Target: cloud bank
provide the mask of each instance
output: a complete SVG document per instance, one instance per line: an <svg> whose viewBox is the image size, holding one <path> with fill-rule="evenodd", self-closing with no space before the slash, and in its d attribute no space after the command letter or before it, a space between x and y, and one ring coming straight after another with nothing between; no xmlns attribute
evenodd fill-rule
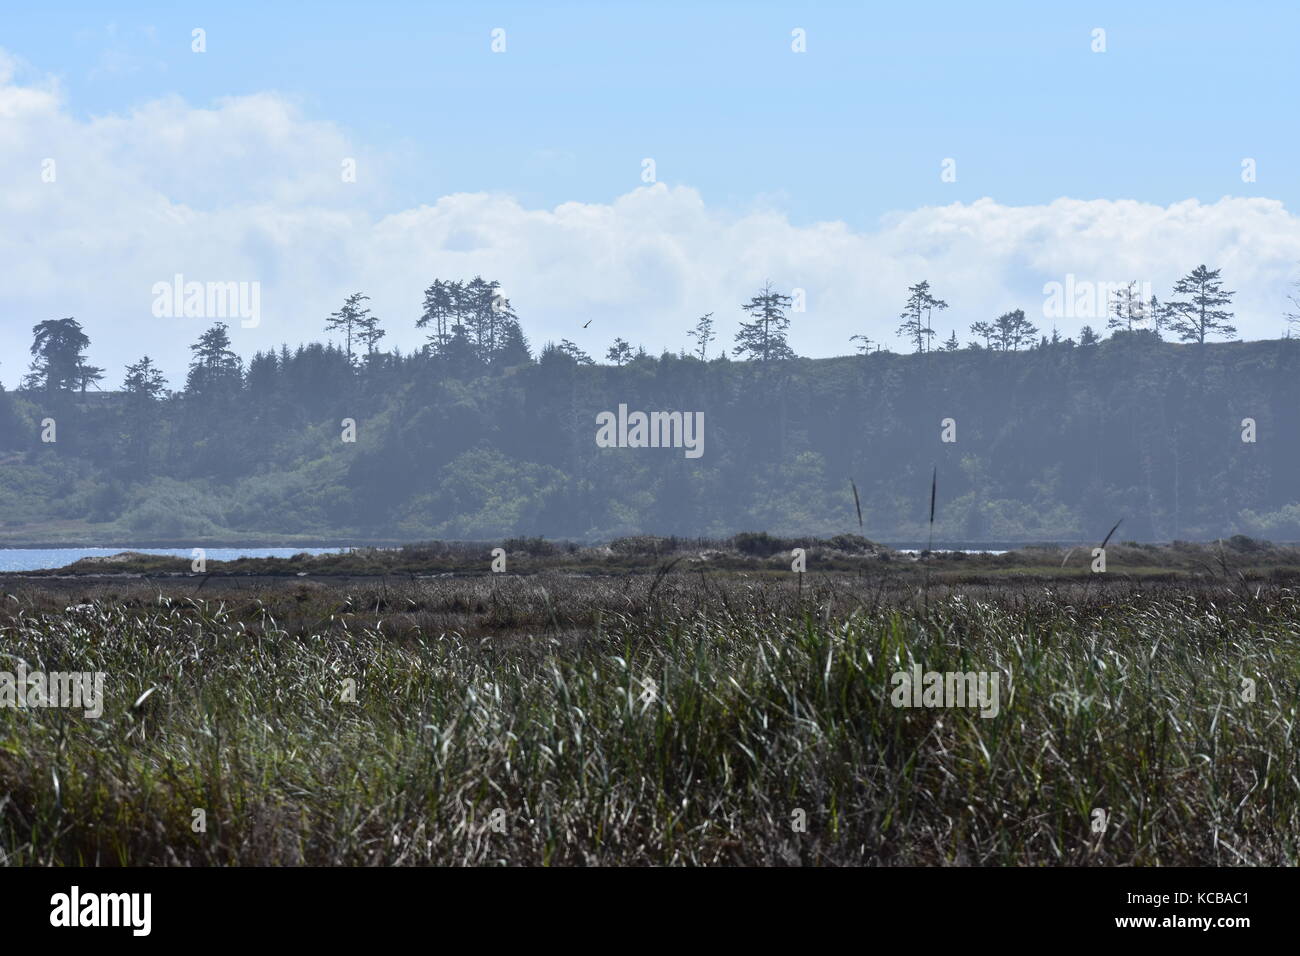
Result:
<svg viewBox="0 0 1300 956"><path fill-rule="evenodd" d="M17 60L0 55L0 380L12 388L28 364L31 325L44 319L75 315L92 338L91 361L108 369L107 387L119 384L122 366L148 351L179 385L192 343L209 319L154 317L152 287L181 273L187 281L261 283L261 320L256 329L230 324L240 354L322 337L324 319L350 291L364 290L389 332L385 344L409 350L424 341L415 326L424 287L434 278L485 276L501 280L535 345L565 337L600 355L616 335L655 351L690 347L685 331L704 312L714 312L724 342L730 342L744 302L768 279L785 291L804 289L807 311L792 315L791 343L800 354L820 356L850 352L849 335L865 333L899 351L908 347L894 335L908 285L924 278L952 306L934 321L941 338L954 329L965 343L969 324L1020 307L1042 327L1045 282L1148 280L1163 299L1176 278L1202 262L1222 269L1226 287L1236 290L1236 325L1245 339L1283 335L1289 283L1300 277L1300 220L1275 199L1237 198L1159 206L1132 200L1060 199L1045 205L1010 207L989 199L894 213L867 230L832 221L798 225L773 208L714 209L689 186L654 183L603 203L570 203L534 210L501 193L451 194L395 212L385 198L391 184L386 154L356 142L333 124L308 118L291 98L272 93L224 99L202 109L170 97L106 117L77 117L53 81L23 78ZM1082 321L1062 320L1062 334L1074 335ZM355 161L355 182L344 181L347 160Z"/></svg>

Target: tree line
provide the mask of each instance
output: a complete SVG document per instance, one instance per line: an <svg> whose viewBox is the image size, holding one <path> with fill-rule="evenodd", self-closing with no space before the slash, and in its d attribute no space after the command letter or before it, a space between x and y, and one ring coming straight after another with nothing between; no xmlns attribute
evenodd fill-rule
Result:
<svg viewBox="0 0 1300 956"><path fill-rule="evenodd" d="M423 294L422 312L414 324L427 332L427 341L417 355L471 375L482 370L514 367L534 360L519 318L498 282L477 276L468 281L435 279ZM1235 336L1228 307L1235 292L1224 290L1220 272L1202 264L1176 282L1170 300L1161 303L1154 295L1144 301L1134 281L1110 295L1107 329L1111 331L1145 331L1159 338L1171 331L1180 341L1204 344L1210 336ZM88 361L89 338L74 317L39 322L33 329L32 363L21 384L24 389L49 393L84 392L104 379L106 371ZM740 308L743 315L730 354L737 359L767 363L797 357L788 340L792 297L772 288L770 281ZM269 352L255 355L247 370L233 348L226 323L217 321L192 346L184 393L211 396L239 389L255 366L267 364ZM323 331L341 336L345 368L402 364L400 349L382 353L377 345L387 334L367 305L369 296L359 292L348 295L340 309L326 317ZM1049 338L1018 309L970 324L967 349L1011 351L1051 344L1077 344L1053 328ZM935 315L949 308L924 279L909 288L896 333L920 353L932 351ZM168 382L148 355L126 367L121 391L151 400L165 394ZM713 312L702 315L686 333L694 345L680 354L709 361L711 344L718 339ZM594 364L592 357L568 338L544 346L537 360ZM649 354L619 335L603 357L618 367ZM884 344L861 333L849 337L861 355L886 352ZM1085 324L1077 345L1090 346L1101 340L1101 334ZM951 352L962 348L954 329L939 350Z"/></svg>

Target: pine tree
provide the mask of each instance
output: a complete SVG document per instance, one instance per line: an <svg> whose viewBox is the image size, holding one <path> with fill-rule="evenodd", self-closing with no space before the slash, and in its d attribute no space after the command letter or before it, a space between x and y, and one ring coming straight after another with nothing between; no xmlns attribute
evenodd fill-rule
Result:
<svg viewBox="0 0 1300 956"><path fill-rule="evenodd" d="M158 400L165 390L166 380L147 354L138 362L126 366L122 389L128 399L123 416L126 427L123 436L129 449L129 457L135 471L139 473L145 470L154 438L159 430L156 426L159 415Z"/></svg>
<svg viewBox="0 0 1300 956"><path fill-rule="evenodd" d="M1111 303L1112 314L1107 323L1107 329L1133 332L1135 323L1141 325L1145 317L1145 306L1140 295L1135 292L1137 281L1131 281L1122 289L1114 291Z"/></svg>
<svg viewBox="0 0 1300 956"><path fill-rule="evenodd" d="M620 367L632 359L633 353L629 343L620 337L617 337L605 356L616 365Z"/></svg>
<svg viewBox="0 0 1300 956"><path fill-rule="evenodd" d="M869 354L871 350L872 340L867 336L863 334L850 336L849 342L858 341L862 342L857 347L859 354Z"/></svg>
<svg viewBox="0 0 1300 956"><path fill-rule="evenodd" d="M1161 330L1168 326L1170 317L1168 308L1153 294L1145 307L1145 318L1150 324L1152 330L1158 339L1161 338Z"/></svg>
<svg viewBox="0 0 1300 956"><path fill-rule="evenodd" d="M948 308L947 303L934 297L930 294L928 281L924 280L909 288L909 296L905 308L899 315L903 321L896 333L916 343L916 352L928 351L930 339L935 335L931 327L931 316L933 311Z"/></svg>
<svg viewBox="0 0 1300 956"><path fill-rule="evenodd" d="M742 306L742 310L751 315L752 321L742 323L735 339L737 344L733 351L736 356L744 356L764 362L793 358L794 354L788 345L786 335L789 323L784 311L792 302L791 298L778 292L772 292L770 281L759 294Z"/></svg>
<svg viewBox="0 0 1300 956"><path fill-rule="evenodd" d="M526 364L533 361L527 340L518 321L512 318L504 321L499 337L498 345L492 359L495 366L508 368Z"/></svg>
<svg viewBox="0 0 1300 956"><path fill-rule="evenodd" d="M438 358L452 369L452 374L458 377L470 377L482 370L478 350L468 328L458 321L451 326L448 339L437 354Z"/></svg>
<svg viewBox="0 0 1300 956"><path fill-rule="evenodd" d="M1219 308L1230 303L1235 292L1223 290L1219 270L1210 271L1203 263L1176 283L1173 291L1175 295L1189 296L1187 299L1170 301L1165 305L1171 318L1169 326L1184 341L1193 341L1203 345L1207 335L1233 336L1238 331L1226 321L1234 315Z"/></svg>
<svg viewBox="0 0 1300 956"><path fill-rule="evenodd" d="M931 315L933 311L941 311L948 308L948 303L929 294L928 287L928 283L926 283L926 297L925 301L926 315L927 341L927 349L929 342L934 334L931 328Z"/></svg>
<svg viewBox="0 0 1300 956"><path fill-rule="evenodd" d="M34 389L39 388L49 393L79 390L84 393L86 385L103 377L103 370L86 364L84 353L90 341L77 321L71 317L61 319L42 321L32 328L33 342L30 352L34 359L24 383L25 387Z"/></svg>
<svg viewBox="0 0 1300 956"><path fill-rule="evenodd" d="M386 331L379 327L379 319L367 308L358 313L356 335L359 342L365 346L368 363L374 361L376 343L386 335Z"/></svg>
<svg viewBox="0 0 1300 956"><path fill-rule="evenodd" d="M986 321L978 321L970 326L970 332L974 335L984 338L984 348L989 349L993 348L992 340L999 333L994 324Z"/></svg>
<svg viewBox="0 0 1300 956"><path fill-rule="evenodd" d="M129 395L144 401L154 401L165 391L166 381L161 371L155 367L150 357L146 355L139 362L126 366L122 390Z"/></svg>
<svg viewBox="0 0 1300 956"><path fill-rule="evenodd" d="M1024 342L1030 341L1037 335L1039 330L1028 320L1022 310L1015 310L1004 314L998 318L995 330L1000 349L1004 351L1017 351Z"/></svg>
<svg viewBox="0 0 1300 956"><path fill-rule="evenodd" d="M579 365L592 365L595 363L587 353L574 343L567 339L562 339L559 345L556 347L557 351L564 355Z"/></svg>
<svg viewBox="0 0 1300 956"><path fill-rule="evenodd" d="M433 323L434 331L429 334L429 346L434 353L441 353L451 336L450 327L455 319L458 299L458 283L436 279L425 291L423 309L421 316L416 323L417 328L424 328Z"/></svg>
<svg viewBox="0 0 1300 956"><path fill-rule="evenodd" d="M88 386L102 380L105 376L105 371L102 367L98 367L86 364L82 362L77 369L76 384L80 392L84 395Z"/></svg>
<svg viewBox="0 0 1300 956"><path fill-rule="evenodd" d="M187 376L186 393L193 395L208 395L237 389L242 380L242 362L232 350L227 324L218 322L200 336L199 341L189 348L194 353Z"/></svg>
<svg viewBox="0 0 1300 956"><path fill-rule="evenodd" d="M518 319L509 300L500 290L500 284L496 279L483 285L476 301L476 310L481 313L479 324L483 330L481 350L481 356L485 362L495 363L499 352L502 348L505 336L512 323L517 325Z"/></svg>
<svg viewBox="0 0 1300 956"><path fill-rule="evenodd" d="M354 337L361 341L368 341L371 351L375 341L385 333L377 329L376 321L370 317L369 309L360 304L365 301L369 301L369 297L358 292L349 296L341 309L327 317L325 331L333 331L340 328L344 330L346 341L346 353L349 364L353 361L352 341Z"/></svg>
<svg viewBox="0 0 1300 956"><path fill-rule="evenodd" d="M489 283L480 276L476 276L471 281L463 286L458 304L458 310L461 322L465 327L481 361L488 361L493 350L494 318L493 304L499 284L495 282Z"/></svg>
<svg viewBox="0 0 1300 956"><path fill-rule="evenodd" d="M698 356L701 361L706 361L708 344L716 338L712 317L714 313L710 312L701 317L697 322L695 327L687 332L688 336L696 339L696 343L698 350Z"/></svg>

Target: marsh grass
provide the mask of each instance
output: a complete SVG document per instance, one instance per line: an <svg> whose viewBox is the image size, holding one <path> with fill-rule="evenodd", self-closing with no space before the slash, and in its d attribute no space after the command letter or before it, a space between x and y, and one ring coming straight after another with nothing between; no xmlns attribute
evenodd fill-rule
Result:
<svg viewBox="0 0 1300 956"><path fill-rule="evenodd" d="M1270 586L1244 595L1226 587L1161 584L933 585L928 613L915 606L913 583L811 573L801 601L791 578L668 571L610 580L553 574L325 586L309 582L251 591L212 586L197 598L143 584L86 585L81 593L25 587L2 597L0 651L32 668L106 671L107 706L100 721L58 709L0 709L0 853L9 865L434 864L1296 864L1300 821L1295 719L1300 672L1300 592ZM1004 675L999 716L982 719L975 710L894 708L889 677L915 662L926 670L997 671ZM1095 808L1110 816L1104 834L1089 830ZM1256 680L1256 701L1241 701L1242 677ZM207 832L192 831L193 809L206 810ZM341 700L346 679L357 681L356 703ZM796 809L807 812L807 833L792 828ZM504 810L504 833L491 826L495 809Z"/></svg>

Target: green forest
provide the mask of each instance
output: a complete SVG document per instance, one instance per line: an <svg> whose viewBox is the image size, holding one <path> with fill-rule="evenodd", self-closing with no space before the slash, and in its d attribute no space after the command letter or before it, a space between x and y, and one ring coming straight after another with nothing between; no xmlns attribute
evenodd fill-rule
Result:
<svg viewBox="0 0 1300 956"><path fill-rule="evenodd" d="M484 540L526 535L594 541L634 534L718 537L755 529L783 535L853 533L896 544L927 540L931 475L936 475L935 545L1095 541L1122 518L1121 538L1138 541L1205 540L1239 533L1281 541L1300 540L1300 341L1211 342L1232 333L1216 273L1200 267L1169 303L1117 298L1108 328L1070 338L1034 327L1020 310L970 326L972 341L931 348L932 322L946 307L923 282L911 288L898 333L913 351L900 355L855 335L859 354L820 359L798 357L787 343L790 298L767 287L742 307L745 319L731 349L717 348L712 316L700 318L681 352L651 356L619 336L599 364L567 340L532 351L519 318L494 281L436 281L426 292L419 324L430 344L409 354L381 349L384 332L359 292L322 323L330 339L242 358L219 320L197 335L186 380L172 388L147 356L128 367L119 386L92 363L94 345L76 319L49 320L33 328L32 366L19 389L0 393L0 540L7 544L390 543L431 539ZM596 441L598 416L620 408L703 415L702 454L691 458L679 447L604 447Z"/></svg>

